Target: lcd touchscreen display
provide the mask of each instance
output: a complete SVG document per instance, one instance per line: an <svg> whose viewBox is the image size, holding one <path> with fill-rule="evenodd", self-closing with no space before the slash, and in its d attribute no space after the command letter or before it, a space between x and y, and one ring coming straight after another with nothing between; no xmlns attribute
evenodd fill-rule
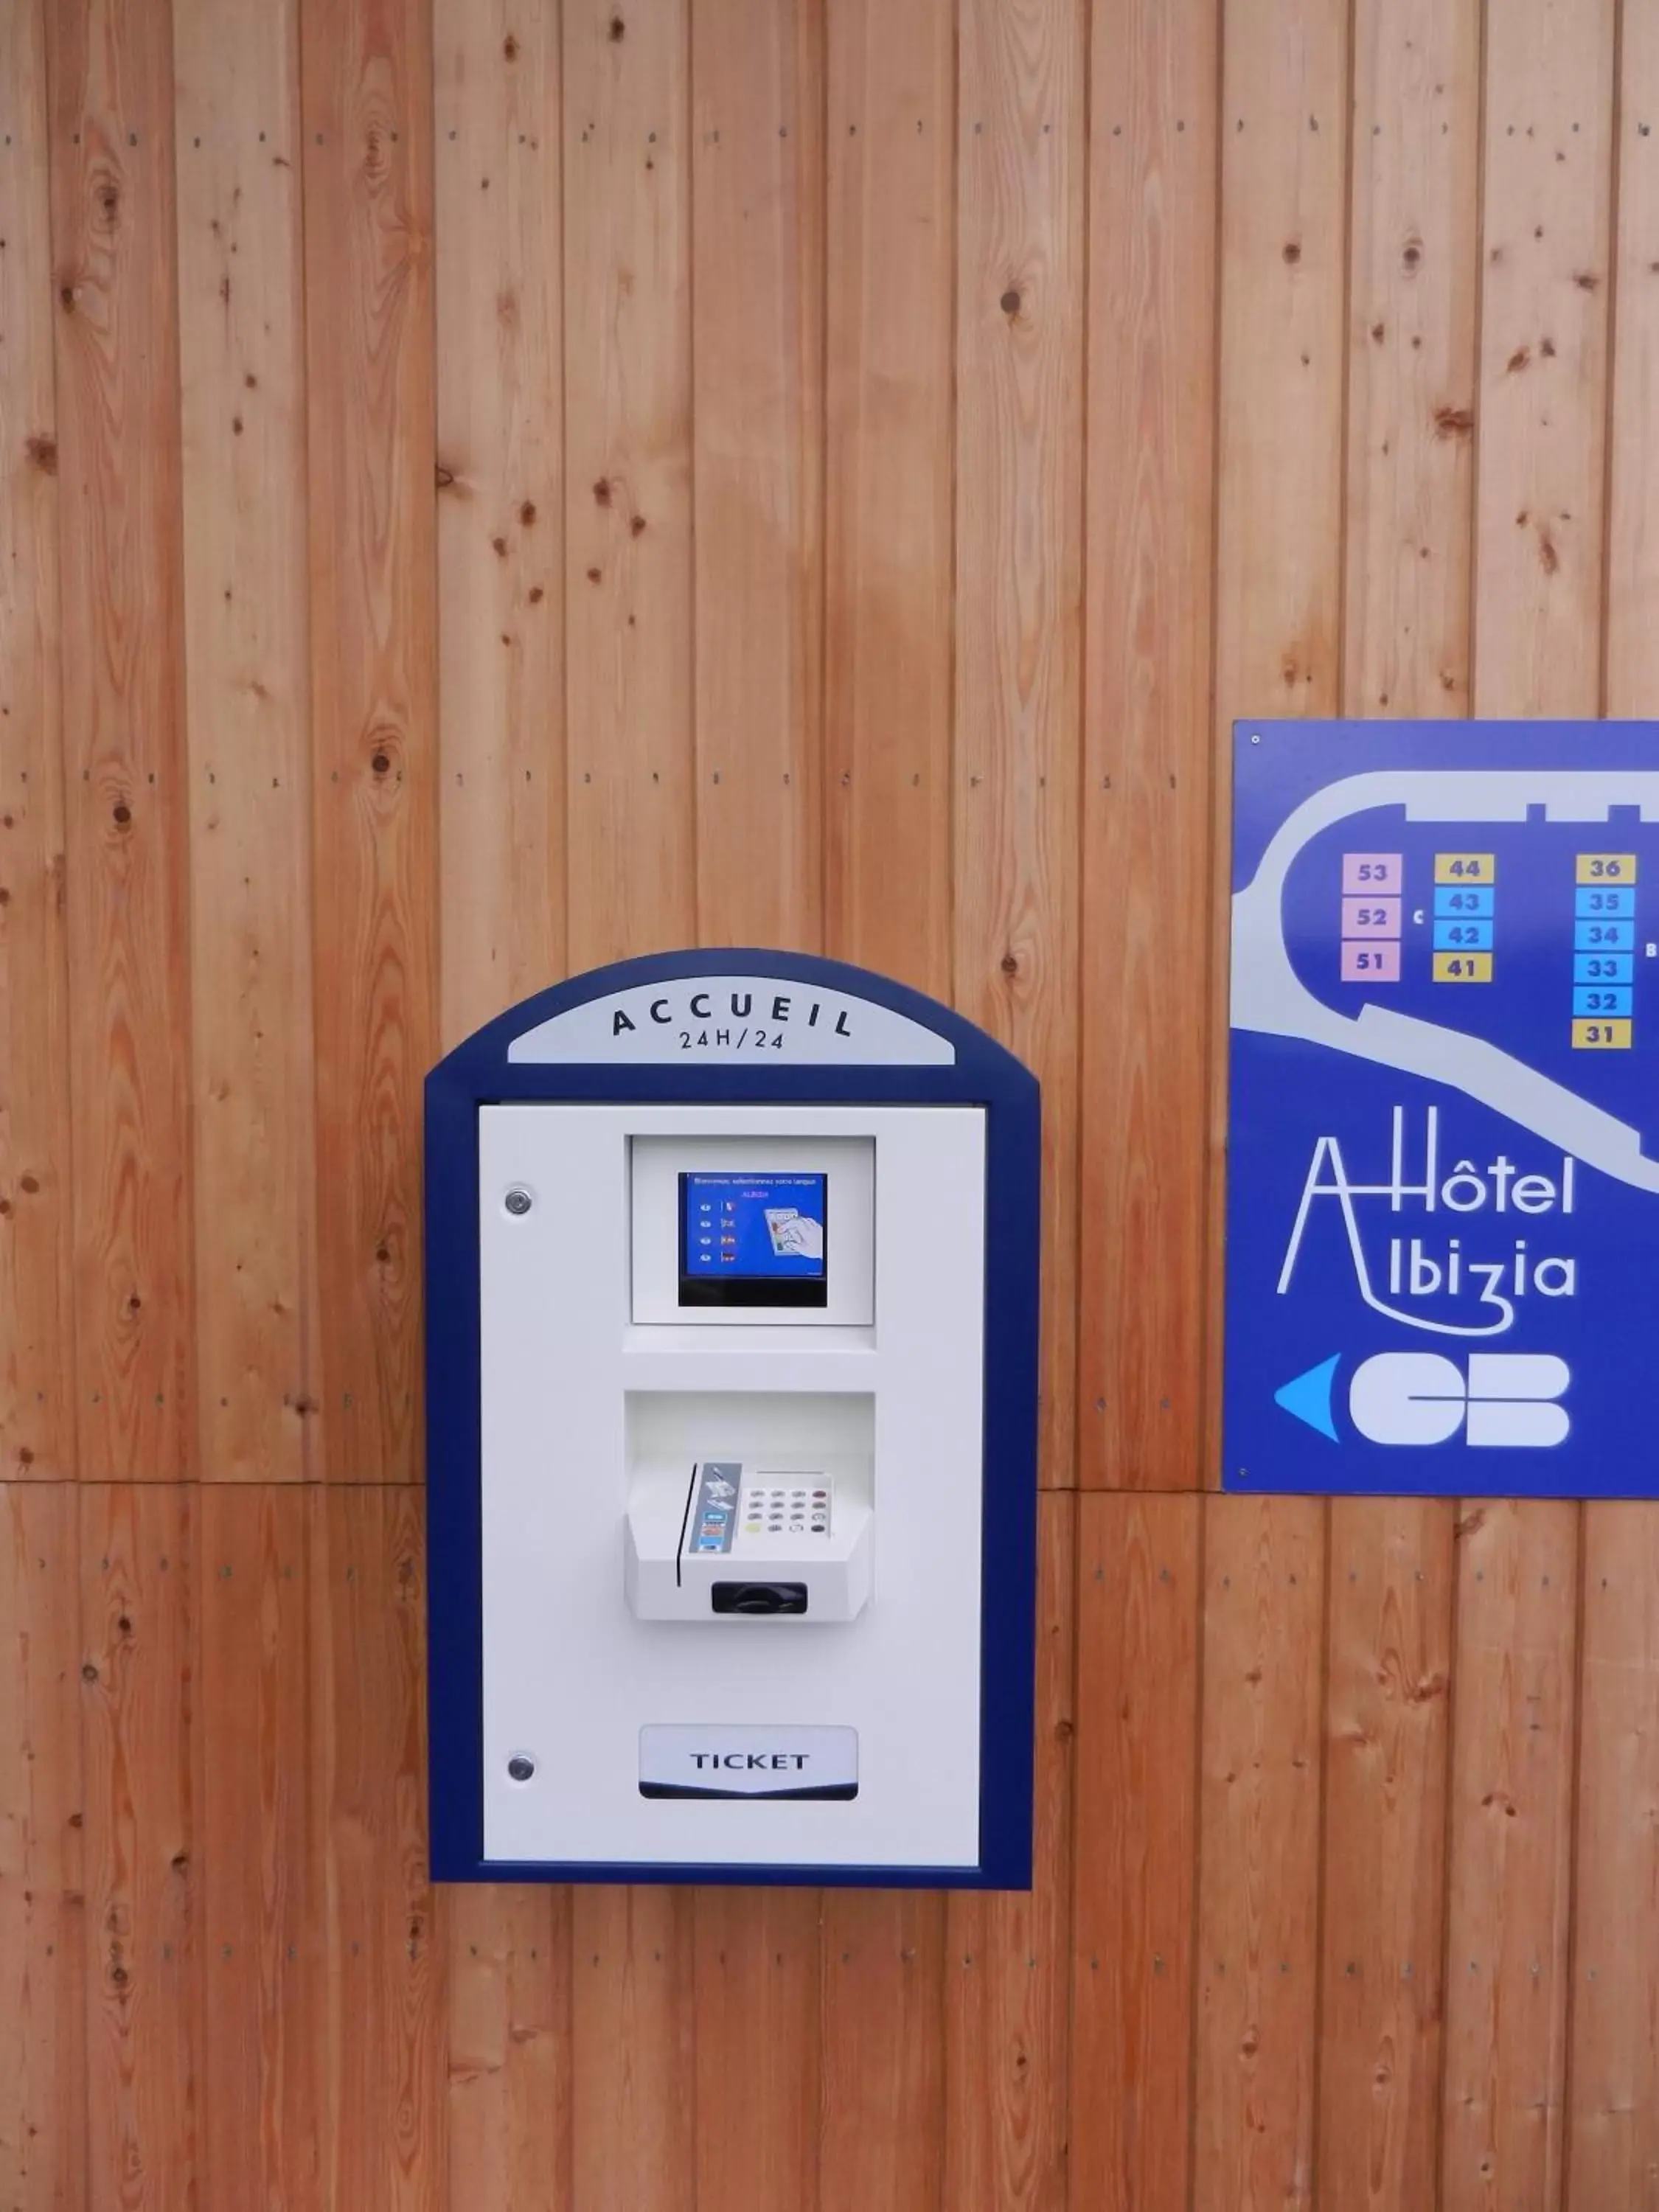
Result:
<svg viewBox="0 0 1659 2212"><path fill-rule="evenodd" d="M679 1176L680 1304L685 1305L823 1307L828 1300L828 1176L824 1174L686 1172Z"/></svg>

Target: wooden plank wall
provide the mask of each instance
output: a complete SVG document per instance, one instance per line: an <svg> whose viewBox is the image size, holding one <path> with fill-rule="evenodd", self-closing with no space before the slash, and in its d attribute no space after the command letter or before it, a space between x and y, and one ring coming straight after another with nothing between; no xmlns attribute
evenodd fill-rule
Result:
<svg viewBox="0 0 1659 2212"><path fill-rule="evenodd" d="M1659 713L1659 16L1640 0L0 0L0 2202L9 2212L1621 2212L1659 2204L1659 1508L1218 1498L1212 1487L1224 747L1235 714ZM1048 1101L1036 1881L1031 1895L431 1888L424 1869L418 1091L434 1054L538 985L604 959L691 942L774 941L872 963L957 1003L1039 1069Z"/></svg>

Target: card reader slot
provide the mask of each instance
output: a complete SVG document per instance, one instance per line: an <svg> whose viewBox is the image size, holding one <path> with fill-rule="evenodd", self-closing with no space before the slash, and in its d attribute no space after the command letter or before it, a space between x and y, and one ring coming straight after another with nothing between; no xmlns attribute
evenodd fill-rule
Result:
<svg viewBox="0 0 1659 2212"><path fill-rule="evenodd" d="M808 1608L808 1587L804 1582L783 1581L714 1582L711 1593L712 1611L717 1614L738 1614L757 1617L805 1614Z"/></svg>

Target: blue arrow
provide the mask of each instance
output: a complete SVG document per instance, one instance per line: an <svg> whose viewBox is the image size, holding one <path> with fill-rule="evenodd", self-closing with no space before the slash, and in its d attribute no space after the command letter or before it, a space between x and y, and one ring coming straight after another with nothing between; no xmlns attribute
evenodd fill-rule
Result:
<svg viewBox="0 0 1659 2212"><path fill-rule="evenodd" d="M1274 1403L1334 1442L1339 1440L1331 1410L1333 1382L1340 1355L1334 1355L1321 1364L1310 1369L1280 1387L1274 1394Z"/></svg>

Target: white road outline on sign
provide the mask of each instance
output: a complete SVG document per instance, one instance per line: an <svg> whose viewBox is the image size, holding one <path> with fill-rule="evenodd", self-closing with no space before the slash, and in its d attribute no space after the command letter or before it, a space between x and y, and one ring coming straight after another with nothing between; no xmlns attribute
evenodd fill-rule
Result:
<svg viewBox="0 0 1659 2212"><path fill-rule="evenodd" d="M1542 805L1550 823L1606 823L1612 806L1637 807L1643 823L1659 822L1659 771L1391 769L1356 774L1312 794L1279 826L1268 844L1253 881L1233 896L1231 1022L1235 1028L1311 1042L1460 1091L1632 1188L1659 1192L1659 1163L1642 1156L1640 1131L1492 1043L1372 1003L1352 1018L1324 1005L1298 979L1284 940L1282 894L1291 865L1312 837L1352 815L1382 806L1401 806L1408 823L1525 823L1529 806Z"/></svg>

